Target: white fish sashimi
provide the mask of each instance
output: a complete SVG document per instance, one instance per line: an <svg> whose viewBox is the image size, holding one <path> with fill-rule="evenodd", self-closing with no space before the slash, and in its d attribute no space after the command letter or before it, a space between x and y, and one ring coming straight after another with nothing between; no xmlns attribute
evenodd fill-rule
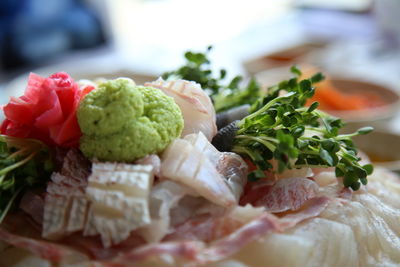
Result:
<svg viewBox="0 0 400 267"><path fill-rule="evenodd" d="M115 163L94 163L91 176L88 178L89 183L86 189L86 196L91 201L90 214L87 224L88 226L85 233L89 234L90 227L94 228L96 233L100 233L104 247L109 247L113 244L117 244L128 238L132 230L136 229L142 226L150 223L150 217L148 204L150 189L152 185L154 177L154 167L151 165L146 165Z"/></svg>
<svg viewBox="0 0 400 267"><path fill-rule="evenodd" d="M221 261L233 256L240 251L247 245L258 240L264 236L279 232L292 227L298 223L302 222L319 215L325 209L327 202L325 201L316 201L307 208L297 214L297 218L293 218L293 224L289 224L284 220L266 212L259 208L245 207L237 207L238 211L229 213L225 216L216 221L217 231L221 223L230 226L229 217L234 216L242 217L241 215L246 214L246 219L236 226L236 230L225 235L221 236L217 234L219 238L208 244L201 241L189 241L187 240L166 242L148 245L134 250L122 255L116 259L116 262L130 262L130 264L138 262L143 262L155 264L160 261L160 266L167 266L168 262L175 266L195 266L205 264L205 266L213 262ZM213 226L206 223L206 227L214 232ZM257 258L253 258L253 262L257 262ZM262 254L269 253L266 249ZM250 266L260 266L258 265L250 264Z"/></svg>
<svg viewBox="0 0 400 267"><path fill-rule="evenodd" d="M160 174L160 169L161 161L158 155L152 154L153 155L149 155L136 161L135 160L135 164L144 165L149 165L153 166L154 174L155 176L159 176Z"/></svg>
<svg viewBox="0 0 400 267"><path fill-rule="evenodd" d="M49 239L57 239L76 231L83 230L89 206L89 202L85 195L85 188L87 185L87 179L89 172L87 160L77 150L70 150L67 154L64 160L63 166L60 173L52 173L51 180L46 188L47 193L44 202L44 208L42 236Z"/></svg>
<svg viewBox="0 0 400 267"><path fill-rule="evenodd" d="M221 153L218 161L217 168L218 172L224 177L228 185L232 191L238 202L243 193L245 186L247 182L247 178L248 166L240 156L234 153L228 152Z"/></svg>
<svg viewBox="0 0 400 267"><path fill-rule="evenodd" d="M227 207L234 205L236 202L234 195L223 179L223 178L218 172L215 166L207 157L204 153L195 147L189 142L183 139L177 139L170 144L164 152L162 156L161 171L161 176L186 185L196 191L197 193L215 204Z"/></svg>
<svg viewBox="0 0 400 267"><path fill-rule="evenodd" d="M205 155L215 166L217 165L221 154L209 141L206 137L203 132L198 132L200 133L186 135L183 139L187 141L192 145L199 151Z"/></svg>
<svg viewBox="0 0 400 267"><path fill-rule="evenodd" d="M257 266L265 262L271 263L266 266L321 266L322 261L327 266L398 266L400 262L400 213L397 209L390 206L372 194L365 191L358 192L352 195L351 200L338 197L338 193L341 187L331 184L319 192L319 195L327 194L332 200L319 217L303 222L283 234L273 234L268 236L263 240L253 243L243 248L234 258L251 266ZM289 219L288 224L292 221L288 215L284 219ZM303 255L308 257L299 257L299 252Z"/></svg>
<svg viewBox="0 0 400 267"><path fill-rule="evenodd" d="M400 181L399 176L385 169L376 167L374 171L373 175L369 176L368 180L367 189L368 192L376 196L385 203L395 208L400 209Z"/></svg>
<svg viewBox="0 0 400 267"><path fill-rule="evenodd" d="M353 201L338 201L332 202L329 206L321 215L321 217L349 226L354 234L360 266L398 266L400 263L400 239L399 234L400 232L398 223L400 220L400 212L389 207L370 194L364 193L359 195L353 195Z"/></svg>
<svg viewBox="0 0 400 267"><path fill-rule="evenodd" d="M32 254L37 255L52 262L59 262L61 267L65 263L65 266L73 266L71 265L88 260L88 257L84 254L74 249L61 245L42 240L38 240L26 237L20 236L16 234L11 233L4 229L0 228L0 240L6 241L7 243L12 245L17 248L21 248L32 253ZM2 255L0 256L4 257L7 255Z"/></svg>
<svg viewBox="0 0 400 267"><path fill-rule="evenodd" d="M351 230L348 226L338 223L323 219L316 218L310 221L307 221L284 233L273 233L259 240L255 241L244 248L237 254L233 258L251 266L261 266L300 267L305 266L309 267L330 266L358 266L358 256L354 236ZM269 265L264 265L267 261Z"/></svg>
<svg viewBox="0 0 400 267"><path fill-rule="evenodd" d="M139 229L139 233L146 241L150 243L154 243L158 242L169 232L170 228L171 218L170 213L171 209L177 206L179 201L186 195L192 193L189 188L179 184L172 181L165 180L159 183L153 187L150 193L149 201L149 205L151 220L150 224L143 227Z"/></svg>
<svg viewBox="0 0 400 267"><path fill-rule="evenodd" d="M230 152L219 152L206 138L202 132L197 133L199 134L191 134L184 137L184 139L190 142L193 146L204 154L217 169L217 170L223 177L225 181L232 191L237 201L239 200L242 194L247 181L247 174L248 166L240 156L234 153Z"/></svg>
<svg viewBox="0 0 400 267"><path fill-rule="evenodd" d="M182 137L194 133L203 132L209 141L215 136L217 132L216 119L215 111L211 100L199 84L183 80L165 81L160 77L158 80L144 84L148 86L162 90L167 95L173 97L176 103L180 108L182 112L184 120L184 128L182 133Z"/></svg>

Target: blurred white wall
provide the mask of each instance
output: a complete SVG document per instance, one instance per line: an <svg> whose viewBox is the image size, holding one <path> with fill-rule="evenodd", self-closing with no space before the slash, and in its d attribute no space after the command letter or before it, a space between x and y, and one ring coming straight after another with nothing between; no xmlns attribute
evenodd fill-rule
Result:
<svg viewBox="0 0 400 267"><path fill-rule="evenodd" d="M176 65L177 60L181 60L183 52L189 49L203 50L209 45L217 45L238 35L252 25L260 21L273 20L286 13L290 6L291 0L270 1L260 0L234 1L230 0L160 0L156 1L124 0L104 0L110 25L112 39L116 48L123 56L127 60L138 62L149 59L158 60L157 66L161 69L167 69Z"/></svg>

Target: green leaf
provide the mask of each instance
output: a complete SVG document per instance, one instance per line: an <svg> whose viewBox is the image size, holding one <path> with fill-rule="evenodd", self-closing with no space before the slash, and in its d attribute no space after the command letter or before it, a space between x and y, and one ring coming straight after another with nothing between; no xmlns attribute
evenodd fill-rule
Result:
<svg viewBox="0 0 400 267"><path fill-rule="evenodd" d="M309 113L310 113L319 107L319 103L317 102L313 102L309 107L307 111Z"/></svg>
<svg viewBox="0 0 400 267"><path fill-rule="evenodd" d="M298 125L300 126L296 126L292 129L291 134L292 134L294 138L298 138L302 136L303 135L305 131L305 127L302 125Z"/></svg>
<svg viewBox="0 0 400 267"><path fill-rule="evenodd" d="M227 88L229 88L234 89L239 87L239 83L242 81L243 77L241 76L237 76L235 77L234 77L228 85Z"/></svg>
<svg viewBox="0 0 400 267"><path fill-rule="evenodd" d="M374 168L372 164L365 164L367 165L363 165L362 168L366 171L368 175L371 175L373 172Z"/></svg>
<svg viewBox="0 0 400 267"><path fill-rule="evenodd" d="M353 182L350 187L355 191L356 191L360 188L361 184L358 182Z"/></svg>
<svg viewBox="0 0 400 267"><path fill-rule="evenodd" d="M356 165L354 166L353 167L354 171L359 179L364 178L366 178L368 174L367 175L367 171L363 168Z"/></svg>
<svg viewBox="0 0 400 267"><path fill-rule="evenodd" d="M360 178L360 180L363 185L367 185L368 181L367 178Z"/></svg>
<svg viewBox="0 0 400 267"><path fill-rule="evenodd" d="M295 65L293 65L290 69L291 73L292 73L298 77L299 77L303 74L302 73L299 68Z"/></svg>
<svg viewBox="0 0 400 267"><path fill-rule="evenodd" d="M333 166L333 159L329 153L329 152L322 148L321 148L319 152L320 157L330 166Z"/></svg>
<svg viewBox="0 0 400 267"><path fill-rule="evenodd" d="M298 84L297 79L298 78L291 78L288 82L287 84L289 88L289 89L294 90L296 89Z"/></svg>
<svg viewBox="0 0 400 267"><path fill-rule="evenodd" d="M328 151L334 150L333 149L335 146L336 142L333 139L329 138L331 139L326 139L321 141L321 144L322 148Z"/></svg>
<svg viewBox="0 0 400 267"><path fill-rule="evenodd" d="M373 131L375 129L372 127L362 127L364 128L360 128L357 132L358 134L363 135L367 134Z"/></svg>
<svg viewBox="0 0 400 267"><path fill-rule="evenodd" d="M225 78L227 73L225 69L221 69L220 72L220 79L224 79Z"/></svg>
<svg viewBox="0 0 400 267"><path fill-rule="evenodd" d="M307 99L308 98L310 98L314 96L315 92L315 88L311 87L307 92L305 92L303 97Z"/></svg>
<svg viewBox="0 0 400 267"><path fill-rule="evenodd" d="M305 93L305 92L309 92L312 88L311 82L308 80L302 80L301 82L300 80L299 87L300 85L300 90Z"/></svg>
<svg viewBox="0 0 400 267"><path fill-rule="evenodd" d="M313 84L316 83L317 83L325 79L325 78L323 74L319 72L319 73L316 74L311 77L310 79Z"/></svg>

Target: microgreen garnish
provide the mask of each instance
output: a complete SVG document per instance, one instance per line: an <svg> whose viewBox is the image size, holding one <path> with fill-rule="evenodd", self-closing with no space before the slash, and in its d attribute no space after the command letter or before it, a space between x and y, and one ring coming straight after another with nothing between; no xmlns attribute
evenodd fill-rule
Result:
<svg viewBox="0 0 400 267"><path fill-rule="evenodd" d="M373 168L370 164L361 166L357 151L351 138L357 135L365 134L371 131L371 127L363 128L352 134L339 134L339 129L343 127L343 121L318 110L318 102L312 103L309 107L305 107L306 101L314 95L315 89L314 84L324 80L323 74L318 73L307 79L298 79L303 74L295 65L290 69L294 77L269 88L266 94L262 96L260 85L252 78L245 88L239 88L243 77L239 76L234 77L228 84L224 85L223 81L226 76L226 71L222 69L217 78L213 75L208 57L210 46L205 53L186 52L185 57L188 63L177 70L163 74L163 79L174 79L179 78L197 82L207 91L212 99L217 113L244 104L251 104L250 114L238 123L239 130L237 132L232 150L248 158L256 165L257 169L249 174L249 180L256 180L265 177L264 171L273 168L270 160L276 160L278 173L288 169L307 167L335 167L336 176L343 177L344 186L357 190L361 184L367 184L367 175L372 174Z"/></svg>
<svg viewBox="0 0 400 267"><path fill-rule="evenodd" d="M45 184L48 180L50 174L53 168L52 161L48 150L46 146L38 140L10 137L11 136L0 135L0 224L8 212L13 206L19 194L27 188Z"/></svg>
<svg viewBox="0 0 400 267"><path fill-rule="evenodd" d="M371 127L362 128L351 134L339 134L339 130L343 125L341 120L319 110L317 101L308 107L304 106L307 100L313 96L315 89L313 84L322 80L324 76L319 73L308 79L298 80L302 73L298 68L292 67L291 71L296 77L281 82L277 85L270 88L266 95L253 104L250 115L241 120L238 124L239 129L236 136L232 150L247 157L256 165L257 169L249 174L249 179L254 180L265 177L264 171L273 167L269 161L273 159L277 162L278 173L288 169L307 167L335 167L336 176L343 177L344 187L350 187L354 190L359 189L360 185L367 183L367 175L372 173L373 167L369 164L363 166L359 164L360 159L351 138L357 135L366 134L372 131Z"/></svg>
<svg viewBox="0 0 400 267"><path fill-rule="evenodd" d="M220 112L245 104L253 104L260 96L261 87L254 78L250 80L244 88L240 87L243 77L239 75L234 77L229 83L225 84L224 82L227 73L225 69L220 69L218 76L214 75L210 67L210 62L208 58L208 54L212 48L210 45L204 53L185 52L185 57L187 61L185 65L174 71L164 73L161 78L168 79L183 79L199 83L207 92L214 102L215 111Z"/></svg>

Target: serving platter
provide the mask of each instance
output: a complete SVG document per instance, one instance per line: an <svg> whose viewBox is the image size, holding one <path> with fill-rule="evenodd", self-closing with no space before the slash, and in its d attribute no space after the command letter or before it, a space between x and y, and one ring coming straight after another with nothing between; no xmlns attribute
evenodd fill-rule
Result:
<svg viewBox="0 0 400 267"><path fill-rule="evenodd" d="M321 74L308 79L285 81L264 97L255 100L247 96L259 96L263 88L254 82L245 89L221 86L210 97L203 88L215 89L207 83L202 87L178 71L166 74L187 80L161 79L139 86L127 78L106 81L97 87L93 84L80 86L66 73L58 73L47 78L31 74L24 97L12 99L5 107L7 118L2 127L4 163L21 155L27 157L3 169L3 181L15 182L16 194L11 187L2 186L7 205L3 210L5 220L0 228L0 240L12 246L11 251L24 249L33 253L6 263L3 259L11 259L10 250L1 251L0 266L9 266L17 262L24 265L32 259L44 258L40 265L124 266L228 266L382 266L399 264L400 200L398 176L382 168L375 168L363 157L358 157L351 137L371 133L372 127L364 127L351 134L338 134L342 125L338 119L320 111L316 103L307 102L314 92L314 84L321 80ZM228 139L230 133L216 127L216 104L222 90L229 90L222 100L229 104L258 104L258 109L239 122L234 121L230 148L218 149L214 141L217 134ZM133 78L139 84L156 78L124 69L95 69L63 69L77 79L115 78L122 76ZM384 89L335 77L332 83L349 93L377 93L385 104L395 110L399 100L395 92L382 93ZM372 160L386 159L386 149L400 149L390 145L400 142L384 135L370 136L356 141ZM20 96L26 86L17 79L8 86L8 93ZM52 170L52 151L37 141L38 139L54 148L60 168ZM53 68L35 71L45 77L57 70ZM208 72L197 65L196 72L209 79ZM189 53L186 58L196 61L200 54ZM32 165L24 164L31 159L38 171L32 172ZM12 205L18 205L18 212L7 210ZM241 101L232 103L232 95ZM293 73L301 75L298 69L292 68ZM353 104L342 97L342 103ZM388 161L397 160L395 153ZM24 171L29 171L29 181L25 176ZM15 199L21 191L21 201ZM35 199L40 201L32 208Z"/></svg>

